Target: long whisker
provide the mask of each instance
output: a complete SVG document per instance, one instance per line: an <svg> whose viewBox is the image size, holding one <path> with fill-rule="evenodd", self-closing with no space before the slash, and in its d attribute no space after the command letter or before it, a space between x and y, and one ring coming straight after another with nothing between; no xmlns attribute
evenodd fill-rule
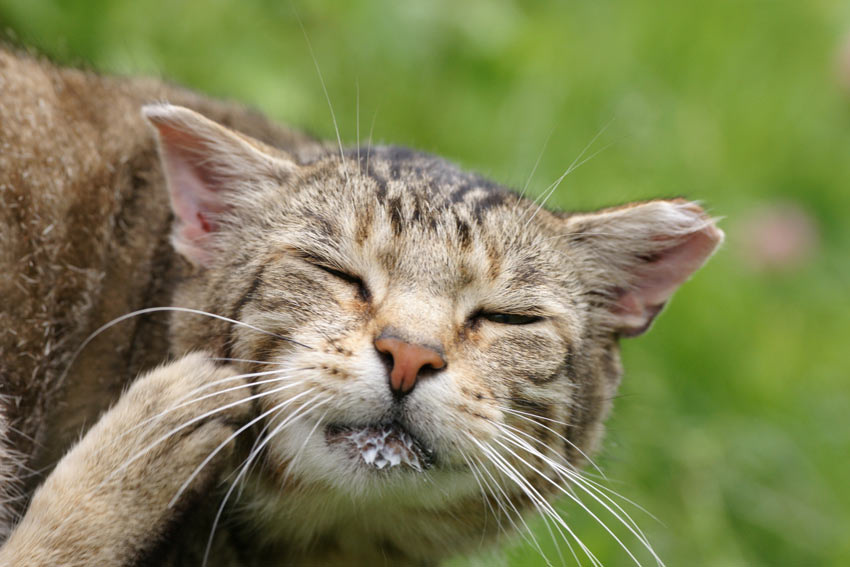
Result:
<svg viewBox="0 0 850 567"><path fill-rule="evenodd" d="M587 474L576 467L561 455L557 454L558 458L563 461L564 465L557 463L551 463L552 468L566 466L568 470L562 471L558 468L556 470L557 474L568 476L568 481L586 483L589 488L607 500L625 515L637 529L641 529L637 525L619 504L607 494L610 494L633 506L654 520L660 523L659 519L642 506L611 488L589 478ZM544 444L539 440L526 432L505 423L497 423L498 427L504 427L536 443ZM585 455L598 471L603 479L610 482L609 478ZM533 420L528 420L537 425L542 425ZM492 423L496 424L492 419ZM550 458L546 456L542 458Z"/></svg>
<svg viewBox="0 0 850 567"><path fill-rule="evenodd" d="M316 423L306 436L303 442L292 458L290 459L290 463L285 470L280 484L286 484L293 466L297 462L299 457L314 433L326 416L328 412L326 411L317 421Z"/></svg>
<svg viewBox="0 0 850 567"><path fill-rule="evenodd" d="M634 507L655 521L663 525L662 521L648 510L636 502L613 489L598 482L588 477L586 473L577 472L575 473L579 476L571 479L577 482L582 482L587 484L589 488L597 492L604 498L628 516L628 515L620 506L613 497L618 498L625 503ZM637 528L637 525L634 521L633 523Z"/></svg>
<svg viewBox="0 0 850 567"><path fill-rule="evenodd" d="M265 432L271 424L272 420L269 420L257 440L252 447L248 457L244 460L242 466L238 467L244 471L240 472L235 482L238 482L239 478L249 471L247 467L252 464L256 457L267 443L278 433L280 429L295 418L310 403L321 396L317 395L303 405L291 415L286 418L283 423L276 426L272 432L262 437ZM318 406L323 404L331 399L331 395L328 398L310 409L303 415L305 416ZM276 406L278 410L282 409L288 405L288 400Z"/></svg>
<svg viewBox="0 0 850 567"><path fill-rule="evenodd" d="M483 444L475 438L471 438L496 466L523 491L536 506L540 512L548 516L554 521L562 526L569 533L593 564L601 567L601 563L554 509L520 473L497 452L488 445Z"/></svg>
<svg viewBox="0 0 850 567"><path fill-rule="evenodd" d="M557 186L566 176L587 160L581 160L587 152L601 135L607 130L613 120L613 117L598 131L586 145L561 176L549 186ZM545 202L545 198L543 198L543 202Z"/></svg>
<svg viewBox="0 0 850 567"><path fill-rule="evenodd" d="M360 108L360 98L359 79L355 79L356 95L356 147L357 155L358 177L362 176L361 166L360 151L360 120L359 116Z"/></svg>
<svg viewBox="0 0 850 567"><path fill-rule="evenodd" d="M543 208L555 192L566 177L571 173L610 147L614 143L609 143L604 146L586 158L574 165L572 165L552 184L543 192L543 198L535 211L524 224L524 228L527 228L530 223Z"/></svg>
<svg viewBox="0 0 850 567"><path fill-rule="evenodd" d="M625 524L627 522L640 534L638 538L646 547L650 545L647 537L637 523L625 509L621 506L610 496L605 492L610 492L614 495L635 506L640 510L648 515L652 518L658 520L642 507L630 500L607 488L597 483L578 474L567 474L556 467L552 467L560 478L577 486L608 510L611 514L617 517L617 514L608 508L606 504L599 499L602 498L617 510L624 518L616 518Z"/></svg>
<svg viewBox="0 0 850 567"><path fill-rule="evenodd" d="M334 110L319 64L305 27L293 3L292 8L302 32L317 73L323 92L329 108L335 130L344 173L346 180L346 186L349 182L348 172L345 161L345 157L340 132Z"/></svg>
<svg viewBox="0 0 850 567"><path fill-rule="evenodd" d="M378 112L378 107L376 107L371 123L369 132L365 168L368 175L369 169L370 156L372 148L373 138L373 133L376 120Z"/></svg>
<svg viewBox="0 0 850 567"><path fill-rule="evenodd" d="M570 480L574 481L579 488L592 497L627 528L644 546L653 556L659 565L663 564L641 530L627 514L628 522L593 493L576 478L578 475L559 465L530 445L508 431L502 430L501 432L505 440L537 457L541 458L557 472L563 473ZM573 494L544 474L496 438L494 441L540 476L574 501L601 525L629 555L638 566L640 563L625 545L604 522Z"/></svg>
<svg viewBox="0 0 850 567"><path fill-rule="evenodd" d="M68 363L65 370L59 378L56 387L60 386L64 381L77 358L90 342L100 334L113 326L133 317L151 313L168 311L189 313L201 315L217 319L248 328L253 330L311 350L312 348L295 340L260 328L246 323L223 316L195 309L169 306L153 307L137 310L118 317L100 327L88 336L79 347L75 350Z"/></svg>
<svg viewBox="0 0 850 567"><path fill-rule="evenodd" d="M601 468L594 462L592 458L566 437L555 430L529 417L535 415L520 411L502 407L499 408L505 412L535 424L536 425L542 427L556 435L585 458L601 476L607 480L607 478ZM549 420L549 419L542 416L534 416L538 418Z"/></svg>
<svg viewBox="0 0 850 567"><path fill-rule="evenodd" d="M547 565L551 564L542 549L533 532L525 521L522 515L517 509L508 495L504 491L498 483L493 479L494 483L497 488L504 496L509 505L515 512L531 538L531 542L541 556L546 561ZM470 435L469 437L473 440L496 467L503 474L507 473L510 479L510 473L500 466L498 462L493 458L494 452L486 450L490 447L486 446ZM522 533L519 529L517 533Z"/></svg>
<svg viewBox="0 0 850 567"><path fill-rule="evenodd" d="M525 522L521 514L517 509L510 498L504 491L499 483L481 460L474 456L472 458L477 462L483 474L481 476L482 480L488 488L503 515L511 525L514 531L519 534L527 542L542 552L533 535L533 533ZM514 520L505 504L509 505L525 527L525 531L521 530ZM492 481L492 485L485 479L484 474ZM531 539L527 536L531 535Z"/></svg>
<svg viewBox="0 0 850 567"><path fill-rule="evenodd" d="M559 546L557 546L557 541L550 525L551 521L547 514L543 513L541 515L544 521L544 524L549 532L552 539L556 544L556 550L563 565L563 557ZM571 552L575 555L569 542L569 541L556 521L554 525L563 541L565 541ZM496 422L488 419L492 423L497 427L511 427L506 424ZM523 433L519 430L516 431ZM530 435L529 437L534 440Z"/></svg>
<svg viewBox="0 0 850 567"><path fill-rule="evenodd" d="M249 455L240 466L236 467L233 472L227 476L226 480L235 475L236 475L237 480L242 472L242 467L250 465L249 468L253 467L257 463L258 459L254 459L252 463L249 459L251 455L253 455L254 451L261 442L265 439L265 435L271 426L271 421L267 420L260 432L256 437L252 446L248 453ZM242 490L245 483L241 483L237 498L241 498ZM251 470L247 470L247 474L250 474Z"/></svg>
<svg viewBox="0 0 850 567"><path fill-rule="evenodd" d="M575 427L575 425L570 423L552 418L529 412L523 412L519 410L499 405L500 409L509 409L513 412L517 412L535 419L539 419L569 428ZM497 401L521 402L521 399L517 398L498 396L493 396L485 398L490 400Z"/></svg>
<svg viewBox="0 0 850 567"><path fill-rule="evenodd" d="M498 427L503 428L523 437L530 441L532 443L536 443L544 447L549 448L549 445L544 441L522 430L507 423L501 423L491 419L487 419L492 423ZM558 453L556 455L563 463L563 465L572 471L578 472L578 469L562 455ZM536 425L542 425L530 420L528 420Z"/></svg>
<svg viewBox="0 0 850 567"><path fill-rule="evenodd" d="M283 404L279 407L274 407L262 413L238 429L218 445L196 468L189 476L180 487L175 495L169 503L168 507L171 508L177 501L184 491L205 466L226 446L241 433L249 428L257 422L265 418L266 416L283 408L315 390L315 387L304 391L290 398Z"/></svg>
<svg viewBox="0 0 850 567"><path fill-rule="evenodd" d="M588 150L607 129L613 120L613 117L609 122L604 125L584 148L581 152L559 178L548 187L541 195L539 204L534 213L526 222L524 226L527 228L528 225L543 207L548 200L567 176L579 167L612 145L608 144L585 159L582 159Z"/></svg>
<svg viewBox="0 0 850 567"><path fill-rule="evenodd" d="M520 198L514 208L515 209L521 201L522 197L524 197L529 185L537 170L541 160L545 152L552 135L554 132L554 127L549 133L544 141L540 152L528 177L519 195Z"/></svg>
<svg viewBox="0 0 850 567"><path fill-rule="evenodd" d="M277 388L247 397L241 400L229 403L195 417L174 428L148 445L109 474L101 484L105 483L143 456L155 447L176 433L195 423L213 415L247 402L264 397L297 385L302 381Z"/></svg>
<svg viewBox="0 0 850 567"><path fill-rule="evenodd" d="M643 535L642 531L638 525L622 507L605 492L610 493L628 503L634 506L657 521L658 519L639 505L615 491L599 483L587 478L561 455L555 454L559 459L564 461L564 465L552 461L550 457L541 453L535 449L530 452L547 462L561 478L571 483L583 483L587 486L581 488L585 491L589 490L597 494L608 502L624 515L633 526ZM536 443L543 444L540 440L521 430L504 423L498 424L490 420L499 427L503 427ZM597 499L595 495L591 494L592 498Z"/></svg>
<svg viewBox="0 0 850 567"><path fill-rule="evenodd" d="M487 533L487 509L491 512L497 522L497 527L502 528L498 517L489 500L479 477L479 473L462 449L458 448L459 453L469 469L478 486L482 496L482 500L485 506L484 523L482 530L481 541L479 542L479 546L483 546L484 539Z"/></svg>
<svg viewBox="0 0 850 567"><path fill-rule="evenodd" d="M599 492L602 497L609 501L616 507L623 512L637 529L640 529L627 513L614 501L602 491L610 489L596 482L586 478L559 454L558 457L566 462L566 466L552 460L552 458L539 451L526 441L518 437L517 433L537 443L541 442L525 432L505 424L495 424L500 428L506 428L501 430L501 434L503 435L514 444L526 450L545 461L560 477L569 482L582 483L587 483L588 487L593 490ZM615 491L610 491L616 495L631 503L632 502L616 493ZM584 487L580 487L584 490L587 491ZM511 433L512 430L515 434Z"/></svg>
<svg viewBox="0 0 850 567"><path fill-rule="evenodd" d="M481 448L484 453L503 475L508 477L529 499L544 519L553 519L557 525L562 524L575 539L578 543L584 547L581 541L572 532L563 520L551 506L507 461L502 458L488 445L482 445ZM559 532L562 536L577 564L582 565L569 541L559 528ZM544 556L544 560L548 563L550 562ZM554 534L550 531L550 535L554 538Z"/></svg>
<svg viewBox="0 0 850 567"><path fill-rule="evenodd" d="M238 358L216 357L211 357L207 359L216 362L239 362L252 364L265 365L271 365L282 366L283 363L276 361L264 361L249 359Z"/></svg>
<svg viewBox="0 0 850 567"><path fill-rule="evenodd" d="M553 481L507 446L497 440L493 440L510 454L557 488L582 508L587 513L597 521L626 552L633 561L640 567L639 562L628 548L613 532L609 527L590 510L574 495Z"/></svg>
<svg viewBox="0 0 850 567"><path fill-rule="evenodd" d="M499 409L504 412L526 420L550 431L556 435L585 458L604 480L608 480L605 474L589 455L559 432L536 420L542 420L568 428L574 427L574 425L569 423L537 414L523 411L505 406L500 404ZM487 398L496 401L505 400L512 401L512 398L496 397Z"/></svg>
<svg viewBox="0 0 850 567"><path fill-rule="evenodd" d="M202 562L202 567L206 566L211 548L215 531L227 502L234 489L244 477L244 473L249 469L252 462L268 442L289 423L299 416L300 412L311 403L322 395L320 393L307 402L286 419L268 435L260 445L255 447L243 464L239 474L233 482L224 497L215 517ZM315 404L300 416L304 417L331 399L330 396L320 402ZM280 410L284 407L282 403L276 409Z"/></svg>
<svg viewBox="0 0 850 567"><path fill-rule="evenodd" d="M143 426L159 419L174 411L200 401L228 393L240 389L251 388L257 385L267 383L280 382L291 378L291 376L283 376L283 371L277 370L268 372L245 374L235 376L219 380L205 385L196 389L179 399L177 405L172 405L158 414L146 419L120 434L117 439L121 438ZM247 377L253 377L271 374L279 374L274 378L249 382L249 383L227 388L213 392L197 398L191 397L196 394L209 388L222 383L241 379ZM188 398L192 398L187 401L183 401Z"/></svg>

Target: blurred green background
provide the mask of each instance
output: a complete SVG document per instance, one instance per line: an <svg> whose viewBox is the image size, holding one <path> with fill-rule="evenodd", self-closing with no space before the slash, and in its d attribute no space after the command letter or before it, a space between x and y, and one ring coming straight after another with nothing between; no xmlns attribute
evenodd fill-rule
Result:
<svg viewBox="0 0 850 567"><path fill-rule="evenodd" d="M850 71L850 59L842 72L840 52L850 33L850 3L842 0L778 1L732 0L692 3L676 0L525 2L469 0L339 2L295 1L324 76L344 142L353 144L359 138L403 144L442 154L507 184L522 188L539 157L541 162L529 186L538 194L608 125L589 152L602 151L567 178L550 203L561 208L586 209L649 197L682 195L703 201L727 230L727 244L693 281L684 286L649 335L624 343L626 375L599 461L614 489L643 506L658 519L627 506L668 566L727 566L850 565ZM290 3L268 0L155 2L0 0L0 27L5 35L67 63L91 65L107 72L155 74L215 95L249 102L279 120L331 138L334 129L310 53ZM585 513L563 501L560 506L580 538L609 566L633 564L627 554ZM518 539L497 552L455 561L453 565L542 565L535 548ZM608 516L607 522L644 564L654 563L633 536ZM540 521L534 523L541 546L553 564L562 562Z"/></svg>

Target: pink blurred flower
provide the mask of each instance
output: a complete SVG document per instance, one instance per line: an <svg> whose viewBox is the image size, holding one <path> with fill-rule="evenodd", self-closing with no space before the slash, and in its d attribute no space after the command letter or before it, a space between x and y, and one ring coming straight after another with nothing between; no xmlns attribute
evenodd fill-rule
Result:
<svg viewBox="0 0 850 567"><path fill-rule="evenodd" d="M799 205L792 203L772 203L763 205L753 211L744 219L740 228L741 242L741 251L748 265L755 270L767 272L786 272L801 268L816 255L819 243L817 221Z"/></svg>

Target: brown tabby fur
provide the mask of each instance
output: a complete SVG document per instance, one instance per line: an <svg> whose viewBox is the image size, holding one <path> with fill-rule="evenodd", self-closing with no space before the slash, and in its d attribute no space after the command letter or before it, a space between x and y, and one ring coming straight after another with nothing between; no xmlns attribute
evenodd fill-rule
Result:
<svg viewBox="0 0 850 567"><path fill-rule="evenodd" d="M675 288L710 255L723 236L697 205L680 200L636 204L591 214L556 214L438 158L399 148L359 148L341 153L232 104L217 102L154 80L104 77L0 49L0 513L0 564L58 565L200 564L212 518L235 469L278 415L256 424L218 454L173 508L167 504L200 462L244 423L298 395L305 415L271 441L216 533L209 565L334 564L430 564L494 538L520 520L502 494L523 514L536 508L526 492L493 469L504 493L484 489L468 463L488 461L467 434L490 444L543 495L552 498L558 491L531 468L550 470L541 455L510 456L494 442L502 423L521 431L545 455L576 468L595 447L621 375L617 338L643 332ZM203 137L198 162L221 189L227 206L210 238L182 244L172 211L154 131L139 111L146 104L164 101L187 108L241 133L220 129L187 111L159 106L147 114L157 127L166 160L170 138ZM329 424L367 425L390 417L403 422L435 454L435 465L424 473L389 471L385 476L326 446L321 431ZM386 365L371 344L382 331L440 350L448 368L422 373L413 391L399 403L387 388ZM213 381L270 368L259 363L213 364L210 356L272 362L284 367L293 388L274 392L281 382L259 383L181 408L149 427L136 427ZM173 305L215 313L297 341L300 345L229 322L186 313L142 315L113 326L86 346L68 369L77 348L96 328L138 308ZM160 434L228 403L234 407L199 421L144 457L123 466ZM540 315L542 322L506 326L475 315L480 311ZM661 289L632 320L628 292L649 288ZM359 291L316 265L362 278L366 288ZM325 405L308 413L310 398ZM536 416L524 420L504 408Z"/></svg>

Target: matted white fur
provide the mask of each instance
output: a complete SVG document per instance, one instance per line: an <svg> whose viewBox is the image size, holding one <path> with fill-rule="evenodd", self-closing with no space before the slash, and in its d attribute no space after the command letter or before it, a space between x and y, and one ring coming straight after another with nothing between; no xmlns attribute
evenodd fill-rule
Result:
<svg viewBox="0 0 850 567"><path fill-rule="evenodd" d="M418 471L423 470L423 464L419 457L415 442L407 433L390 426L380 426L346 431L334 436L334 442L347 444L359 453L363 462L378 469L390 468L405 465Z"/></svg>

